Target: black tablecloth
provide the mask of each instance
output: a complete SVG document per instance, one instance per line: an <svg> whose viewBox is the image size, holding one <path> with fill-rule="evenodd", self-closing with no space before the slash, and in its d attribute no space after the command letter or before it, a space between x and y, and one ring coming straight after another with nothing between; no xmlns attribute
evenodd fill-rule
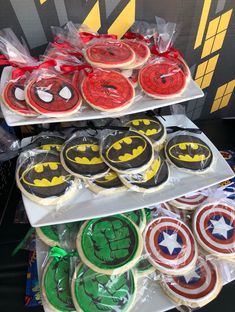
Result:
<svg viewBox="0 0 235 312"><path fill-rule="evenodd" d="M15 186L10 197L4 218L0 230L0 312L12 312L35 311L33 312L43 311L43 308L28 308L24 307L24 300L26 280L26 275L28 260L28 252L21 250L16 256L12 257L11 254L15 247L22 239L29 229L29 225L14 224L15 209L20 197L19 192ZM211 121L198 121L197 124L208 136L219 149L223 149L235 147L235 139L234 135L235 131L235 121L230 121L215 120ZM220 312L223 310L227 312L232 312L235 310L233 300L235 286L235 282L232 282L224 287L217 299L212 302L200 310L202 312Z"/></svg>

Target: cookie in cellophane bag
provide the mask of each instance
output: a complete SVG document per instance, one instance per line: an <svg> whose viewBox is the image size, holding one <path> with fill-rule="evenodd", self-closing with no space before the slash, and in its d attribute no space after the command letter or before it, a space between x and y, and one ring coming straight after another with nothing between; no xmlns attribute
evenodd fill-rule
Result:
<svg viewBox="0 0 235 312"><path fill-rule="evenodd" d="M23 153L19 156L16 171L16 182L23 195L24 195L31 200L42 205L58 205L63 203L67 199L75 195L80 185L79 180L66 171L63 167L60 161L60 157L57 152L40 150L35 149Z"/></svg>
<svg viewBox="0 0 235 312"><path fill-rule="evenodd" d="M171 206L173 206L178 209L194 211L195 209L201 205L206 201L208 197L206 194L206 192L199 191L191 194L187 194L181 197L173 199L168 202Z"/></svg>

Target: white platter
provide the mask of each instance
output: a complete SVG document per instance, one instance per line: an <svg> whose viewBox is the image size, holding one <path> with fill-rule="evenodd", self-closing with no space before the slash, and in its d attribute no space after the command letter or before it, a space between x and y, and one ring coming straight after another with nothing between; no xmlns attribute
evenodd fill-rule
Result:
<svg viewBox="0 0 235 312"><path fill-rule="evenodd" d="M22 197L29 220L32 226L37 227L45 225L64 223L116 214L131 211L145 207L156 205L162 202L165 202L192 192L217 184L234 176L234 173L220 153L207 137L203 133L196 135L209 145L213 153L214 159L213 163L209 170L203 174L187 173L180 171L176 168L170 166L170 178L166 184L155 193L149 194L138 193L130 190L112 195L97 195L85 188L78 190L76 196L66 201L60 206L42 206L33 202L24 196ZM181 127L192 128L197 128L195 124L183 115L175 115L173 116L166 116L163 122L164 126L172 126L177 125Z"/></svg>
<svg viewBox="0 0 235 312"><path fill-rule="evenodd" d="M191 78L188 86L181 96L176 97L172 99L164 100L154 100L147 96L142 97L138 96L138 90L137 93L136 100L132 106L125 110L121 112L116 113L104 112L97 111L93 109L86 104L83 103L81 111L72 115L66 117L54 118L50 118L41 116L37 117L30 117L32 118L17 115L11 111L1 102L1 107L3 115L6 121L9 126L15 126L26 125L39 124L61 122L98 119L112 117L116 117L154 109L171 105L202 97L203 97L204 93L194 81ZM11 67L5 67L2 73L0 85L0 93L1 93L5 84L8 80L11 71Z"/></svg>

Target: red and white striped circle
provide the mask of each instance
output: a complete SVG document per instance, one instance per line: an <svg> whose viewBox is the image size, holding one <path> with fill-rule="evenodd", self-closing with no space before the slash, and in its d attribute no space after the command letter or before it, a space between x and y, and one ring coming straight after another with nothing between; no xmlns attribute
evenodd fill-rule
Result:
<svg viewBox="0 0 235 312"><path fill-rule="evenodd" d="M171 297L182 304L188 305L193 307L197 306L199 307L210 301L210 299L213 299L215 294L217 294L220 288L220 280L216 266L208 260L206 261L203 257L198 258L194 271L193 270L188 274L182 276L172 277L168 277L161 282L163 287L169 295Z"/></svg>
<svg viewBox="0 0 235 312"><path fill-rule="evenodd" d="M188 196L183 196L179 198L169 201L169 203L177 208L181 209L192 210L193 210L203 203L208 197L206 195L200 194L194 194L196 195Z"/></svg>
<svg viewBox="0 0 235 312"><path fill-rule="evenodd" d="M235 212L234 208L224 203L219 204L217 203L212 203L205 205L196 211L193 222L193 226L194 232L199 243L202 247L211 253L224 257L235 257Z"/></svg>
<svg viewBox="0 0 235 312"><path fill-rule="evenodd" d="M147 253L150 261L156 268L163 272L174 275L184 274L185 273L192 268L196 261L197 257L197 246L194 238L188 226L181 221L177 219L170 217L161 217L152 221L148 226L145 231L144 237L145 247Z"/></svg>

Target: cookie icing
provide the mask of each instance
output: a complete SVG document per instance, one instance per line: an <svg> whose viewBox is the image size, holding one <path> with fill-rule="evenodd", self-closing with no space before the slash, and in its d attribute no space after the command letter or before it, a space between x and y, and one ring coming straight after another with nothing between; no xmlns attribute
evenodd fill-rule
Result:
<svg viewBox="0 0 235 312"><path fill-rule="evenodd" d="M62 137L51 135L43 135L43 136L36 138L37 139L32 142L38 144L38 148L43 150L48 151L60 152L63 142L64 144L64 140Z"/></svg>
<svg viewBox="0 0 235 312"><path fill-rule="evenodd" d="M141 231L143 231L145 227L146 223L146 217L144 209L141 209L137 210L124 213L125 216L127 217L139 227Z"/></svg>
<svg viewBox="0 0 235 312"><path fill-rule="evenodd" d="M118 176L114 171L109 171L106 175L102 177L92 181L94 184L100 187L105 189L116 188L122 187L123 185Z"/></svg>
<svg viewBox="0 0 235 312"><path fill-rule="evenodd" d="M110 275L112 276L97 273L86 266L87 265L82 264L77 270L74 276L74 280L72 284L72 291L73 295L74 303L77 309L86 312L99 312L108 311L106 312L120 311L127 312L131 307L135 299L136 295L136 278L131 270L127 272L120 275Z"/></svg>

